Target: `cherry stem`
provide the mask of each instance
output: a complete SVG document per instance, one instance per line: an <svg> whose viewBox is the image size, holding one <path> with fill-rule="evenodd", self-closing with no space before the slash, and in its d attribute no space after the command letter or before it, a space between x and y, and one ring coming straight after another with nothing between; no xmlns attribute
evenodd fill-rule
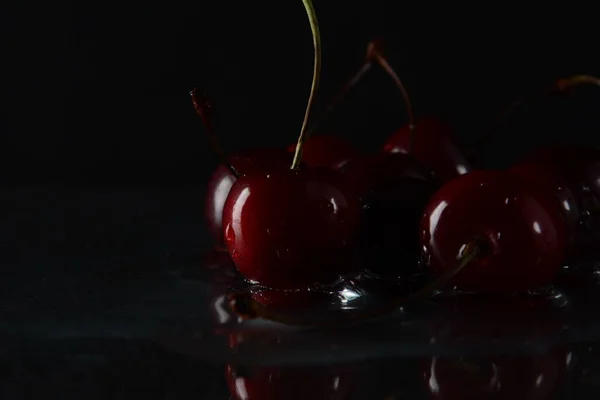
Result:
<svg viewBox="0 0 600 400"><path fill-rule="evenodd" d="M576 86L585 85L591 85L600 86L600 78L588 75L576 75L570 77L557 80L554 85L557 91L563 92Z"/></svg>
<svg viewBox="0 0 600 400"><path fill-rule="evenodd" d="M431 283L420 290L410 295L407 300L400 301L402 302L419 300L425 298L430 297L456 275L459 273L468 265L480 255L481 251L481 247L479 246L473 241L468 243L465 245L461 254L455 267L447 271Z"/></svg>
<svg viewBox="0 0 600 400"><path fill-rule="evenodd" d="M307 138L311 136L321 127L323 123L329 116L345 99L348 94L361 80L372 67L372 59L366 59L357 72L342 88L338 93L328 104L323 112L319 117L316 123L311 126L310 130L307 134Z"/></svg>
<svg viewBox="0 0 600 400"><path fill-rule="evenodd" d="M225 152L218 142L214 129L213 120L212 107L207 95L204 91L200 91L195 87L190 93L195 110L202 120L211 146L213 150L220 159L222 164L228 168L237 179L241 175L230 162Z"/></svg>
<svg viewBox="0 0 600 400"><path fill-rule="evenodd" d="M353 314L351 320L339 320L335 318L329 318L325 321L307 320L303 320L272 311L262 305L252 298L250 294L246 292L232 295L230 302L231 307L237 314L246 319L261 318L272 321L292 325L317 326L321 327L328 326L338 326L350 322L351 323L381 316L394 311L406 304L431 297L449 281L458 274L473 261L479 257L481 253L481 247L477 244L475 240L465 245L461 254L455 267L447 271L432 282L421 289L405 297L399 298L378 309Z"/></svg>
<svg viewBox="0 0 600 400"><path fill-rule="evenodd" d="M368 44L367 51L367 57L376 61L392 79L401 93L403 97L408 116L408 120L410 135L409 133L408 153L411 154L413 150L415 141L415 128L413 107L406 89L398 75L388 62L387 58L383 55L382 51L376 42L374 40Z"/></svg>
<svg viewBox="0 0 600 400"><path fill-rule="evenodd" d="M311 110L314 102L314 98L319 85L319 81L321 70L322 59L321 48L321 40L318 22L312 0L302 0L308 17L313 39L314 55L314 62L313 75L309 98L304 117L299 137L298 138L293 161L290 169L299 169L301 163L303 148L306 137L306 132Z"/></svg>
<svg viewBox="0 0 600 400"><path fill-rule="evenodd" d="M503 121L514 111L522 105L533 98L533 97L550 95L556 93L562 93L577 86L588 85L600 86L600 78L588 75L575 75L570 77L558 79L549 87L542 90L541 92L537 92L533 95L527 95L519 98L512 102L504 109L500 113L497 118L498 121Z"/></svg>

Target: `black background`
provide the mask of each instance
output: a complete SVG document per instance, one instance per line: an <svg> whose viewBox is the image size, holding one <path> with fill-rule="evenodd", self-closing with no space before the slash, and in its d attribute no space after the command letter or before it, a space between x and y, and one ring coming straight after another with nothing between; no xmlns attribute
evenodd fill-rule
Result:
<svg viewBox="0 0 600 400"><path fill-rule="evenodd" d="M312 69L312 50L309 28L301 1L105 2L14 2L2 15L4 80L1 154L5 167L4 180L20 182L162 182L203 183L217 161L204 138L202 125L192 109L188 92L195 84L209 89L216 110L218 131L226 148L232 150L253 146L279 146L293 142L298 134L308 93ZM578 118L568 119L568 132L557 131L550 136L540 120L557 113L547 111L528 125L513 123L500 134L493 134L491 119L508 101L566 75L598 72L595 41L597 30L591 13L582 8L486 3L447 4L436 2L343 2L316 0L324 45L323 83L319 95L320 107L360 65L367 41L378 36L387 40L386 52L406 83L419 113L438 115L451 121L467 147L477 147L485 161L505 160L504 154L541 144L546 137L591 140L579 128L591 126ZM377 149L393 129L406 121L403 105L391 82L379 71L370 73L324 129L340 134L364 148ZM588 106L600 97L594 92Z"/></svg>

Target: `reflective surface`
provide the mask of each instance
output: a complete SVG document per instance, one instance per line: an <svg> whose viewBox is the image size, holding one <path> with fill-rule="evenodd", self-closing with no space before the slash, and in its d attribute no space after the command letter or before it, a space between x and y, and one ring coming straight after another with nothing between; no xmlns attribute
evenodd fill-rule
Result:
<svg viewBox="0 0 600 400"><path fill-rule="evenodd" d="M185 190L121 192L29 190L18 195L2 194L4 200L20 209L0 221L2 232L20 235L12 248L5 245L3 272L8 279L0 280L1 312L0 336L0 398L118 399L139 396L152 399L193 398L224 400L246 387L246 396L267 392L296 394L315 399L489 399L524 398L514 394L517 389L531 398L596 399L600 393L600 325L596 310L600 302L596 266L564 268L557 286L534 296L473 297L465 294L445 293L366 321L360 318L364 310L377 310L394 298L422 286L430 277L425 276L401 281L383 281L364 275L321 288L315 302L319 307L290 309L308 301L292 292L285 297L258 290L256 298L276 316L286 316L297 323L288 325L263 319L243 320L231 310L227 296L229 286L246 291L224 253L201 252L197 243L209 243L200 230L202 191ZM34 212L31 199L53 207L44 213ZM326 321L330 326L306 326ZM226 372L228 364L236 375Z"/></svg>

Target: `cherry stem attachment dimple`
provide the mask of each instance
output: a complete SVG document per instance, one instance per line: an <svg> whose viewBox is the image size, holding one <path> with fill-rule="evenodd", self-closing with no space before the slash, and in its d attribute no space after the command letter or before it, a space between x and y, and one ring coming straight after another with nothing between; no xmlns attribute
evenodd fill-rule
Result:
<svg viewBox="0 0 600 400"><path fill-rule="evenodd" d="M407 91L404 85L398 75L388 61L376 41L371 41L367 47L367 58L375 60L394 82L399 90L404 100L408 116L409 134L408 153L412 154L416 137L415 132L415 125L413 108Z"/></svg>
<svg viewBox="0 0 600 400"><path fill-rule="evenodd" d="M306 132L311 111L319 84L319 80L321 71L322 58L321 49L321 40L319 27L315 9L312 0L302 0L308 17L313 39L314 55L314 60L313 77L308 101L299 137L298 138L293 161L290 169L299 169L301 162L304 143L306 139Z"/></svg>
<svg viewBox="0 0 600 400"><path fill-rule="evenodd" d="M328 318L324 321L318 321L309 319L305 320L273 311L263 306L252 298L250 294L246 292L233 294L230 298L230 306L238 315L245 319L261 318L272 321L292 325L315 326L323 327L326 326L338 326L346 323L353 323L367 319L374 318L390 313L409 303L425 299L431 297L472 262L481 255L482 248L474 241L465 244L454 268L449 270L427 285L414 293L402 297L388 303L382 307L377 309L353 313L352 318L348 319L339 320L335 318Z"/></svg>
<svg viewBox="0 0 600 400"><path fill-rule="evenodd" d="M232 173L237 178L241 175L230 162L225 152L219 144L214 129L213 118L211 102L209 100L205 92L194 88L190 93L195 110L202 120L211 146L213 150L217 155L221 161Z"/></svg>

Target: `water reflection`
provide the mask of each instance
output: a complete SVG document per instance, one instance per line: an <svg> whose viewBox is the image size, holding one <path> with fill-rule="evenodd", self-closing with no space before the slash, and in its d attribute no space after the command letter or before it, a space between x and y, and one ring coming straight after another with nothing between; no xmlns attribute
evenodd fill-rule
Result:
<svg viewBox="0 0 600 400"><path fill-rule="evenodd" d="M427 357L397 358L340 365L268 366L247 366L227 365L226 377L231 398L235 400L269 400L273 399L304 400L390 400L413 399L458 400L520 400L583 399L579 394L583 367L580 362L575 368L573 352L562 348L553 348L536 355L503 355L472 357Z"/></svg>
<svg viewBox="0 0 600 400"><path fill-rule="evenodd" d="M292 400L323 399L340 400L349 398L353 382L353 370L348 367L288 367L282 368L274 367L246 368L237 366L227 365L226 374L229 391L234 400L279 400L283 399Z"/></svg>

